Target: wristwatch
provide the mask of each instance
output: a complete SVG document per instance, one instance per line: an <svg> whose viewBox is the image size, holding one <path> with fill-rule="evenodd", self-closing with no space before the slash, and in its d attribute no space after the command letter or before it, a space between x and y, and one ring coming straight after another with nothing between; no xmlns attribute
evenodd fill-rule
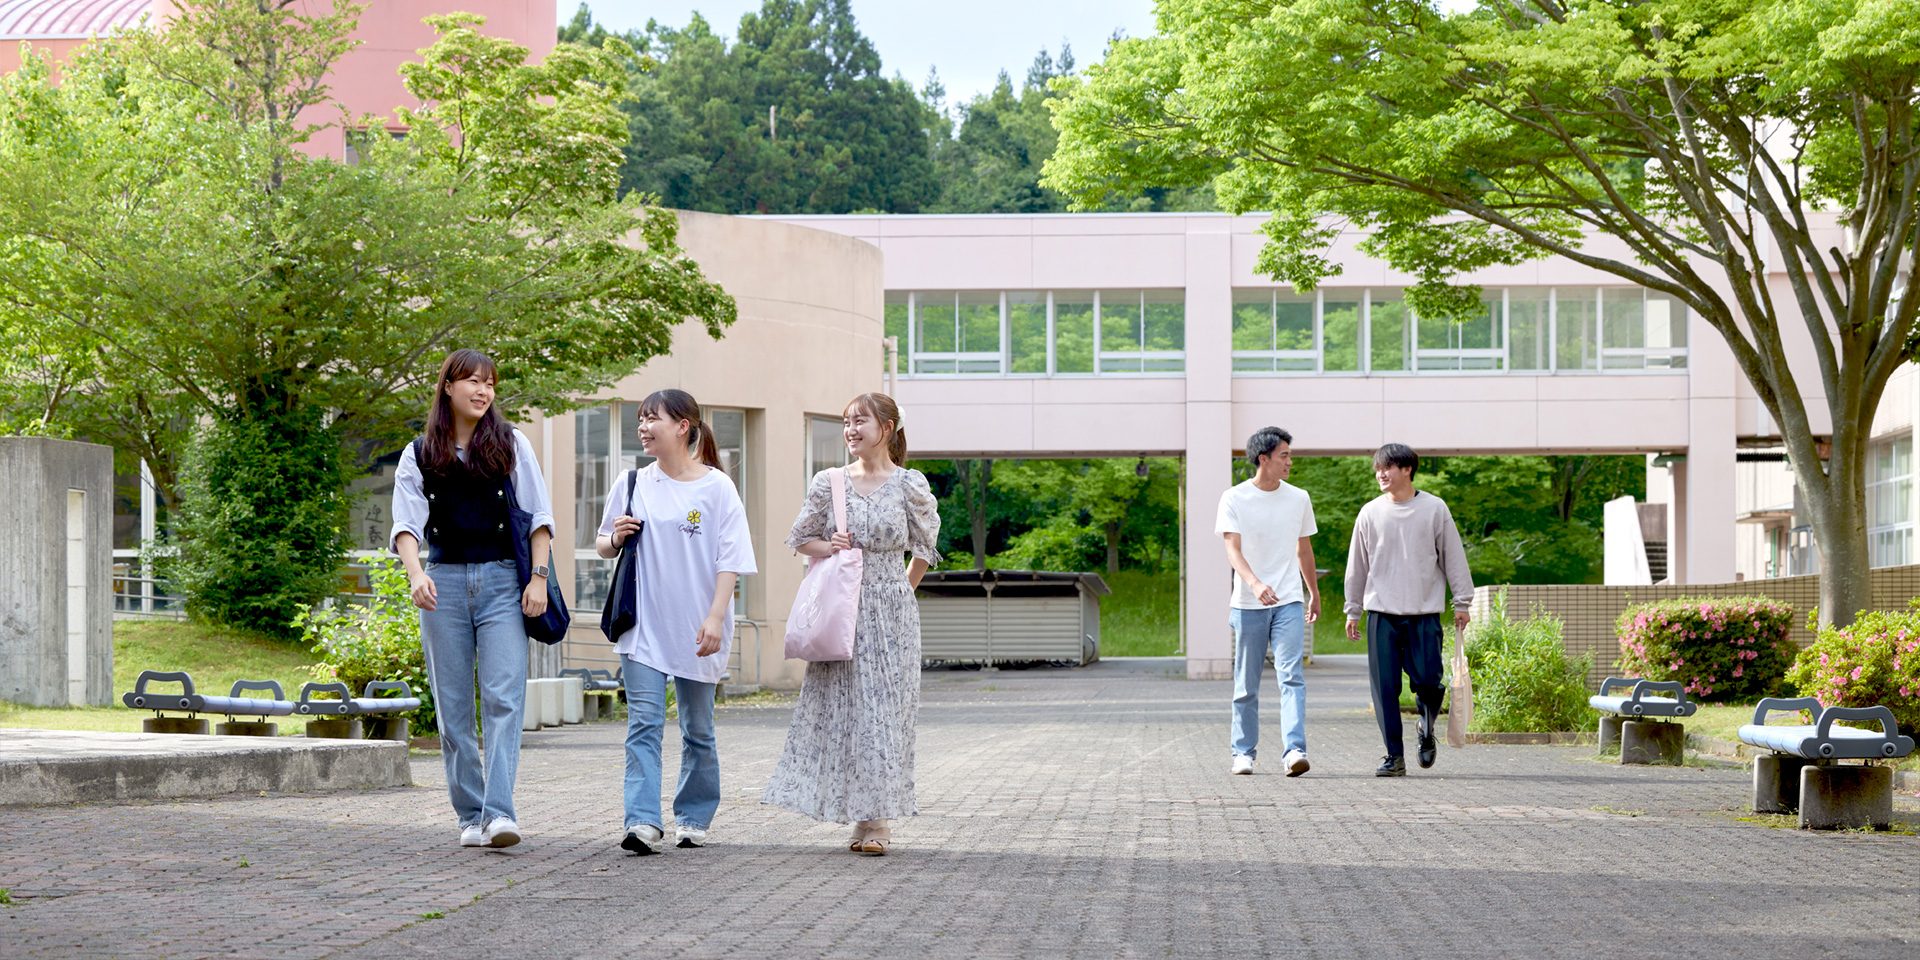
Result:
<svg viewBox="0 0 1920 960"><path fill-rule="evenodd" d="M545 578L549 577L549 567L545 564L540 564L533 567L531 572L533 576Z"/></svg>

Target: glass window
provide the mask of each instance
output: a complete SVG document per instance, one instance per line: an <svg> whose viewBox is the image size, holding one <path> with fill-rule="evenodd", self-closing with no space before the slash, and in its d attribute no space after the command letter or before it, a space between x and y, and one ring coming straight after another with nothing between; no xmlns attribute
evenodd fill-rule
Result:
<svg viewBox="0 0 1920 960"><path fill-rule="evenodd" d="M1556 370L1595 370L1599 368L1599 351L1595 288L1559 288L1554 291L1553 318Z"/></svg>
<svg viewBox="0 0 1920 960"><path fill-rule="evenodd" d="M1274 290L1237 290L1234 294L1232 310L1232 349L1236 351L1267 351L1275 349L1274 324ZM1250 369L1263 369L1257 366Z"/></svg>
<svg viewBox="0 0 1920 960"><path fill-rule="evenodd" d="M1274 348L1283 351L1310 351L1315 349L1314 324L1314 311L1315 297L1311 294L1300 294L1287 291L1277 291L1275 295L1274 318Z"/></svg>
<svg viewBox="0 0 1920 960"><path fill-rule="evenodd" d="M970 291L957 294L957 351L965 353L998 353L1000 349L1000 294L996 292L981 292Z"/></svg>
<svg viewBox="0 0 1920 960"><path fill-rule="evenodd" d="M721 463L721 468L733 481L744 502L747 495L747 484L745 434L745 412L740 410L708 408L704 411L714 432L714 438Z"/></svg>
<svg viewBox="0 0 1920 960"><path fill-rule="evenodd" d="M1100 320L1100 349L1103 354L1137 352L1141 349L1141 291L1101 291L1099 304Z"/></svg>
<svg viewBox="0 0 1920 960"><path fill-rule="evenodd" d="M951 353L959 350L959 328L956 311L957 295L951 292L914 293L914 324L920 341L915 345L917 351Z"/></svg>
<svg viewBox="0 0 1920 960"><path fill-rule="evenodd" d="M574 529L574 587L572 601L575 607L584 610L599 610L604 604L612 562L597 558L594 547L611 480L613 459L610 454L613 437L612 409L607 404L583 408L575 412Z"/></svg>
<svg viewBox="0 0 1920 960"><path fill-rule="evenodd" d="M1914 527L1913 505L1913 437L1907 435L1870 444L1868 456L1867 508L1870 564L1877 567L1912 563Z"/></svg>
<svg viewBox="0 0 1920 960"><path fill-rule="evenodd" d="M903 373L911 370L912 347L909 322L910 294L898 292L889 292L885 295L884 316L884 335L896 338L899 368Z"/></svg>
<svg viewBox="0 0 1920 960"><path fill-rule="evenodd" d="M1324 291L1322 307L1323 370L1345 372L1359 370L1361 314L1360 292L1351 290Z"/></svg>
<svg viewBox="0 0 1920 960"><path fill-rule="evenodd" d="M1021 374L1045 374L1047 370L1047 307L1045 293L1011 292L1005 294L1008 334L1009 372Z"/></svg>
<svg viewBox="0 0 1920 960"><path fill-rule="evenodd" d="M1550 291L1543 288L1513 288L1506 291L1508 328L1510 340L1508 355L1508 368L1518 371L1545 371L1550 369Z"/></svg>
<svg viewBox="0 0 1920 960"><path fill-rule="evenodd" d="M1054 332L1054 369L1056 373L1090 373L1094 372L1093 353L1095 304L1092 293L1057 293L1053 294Z"/></svg>
<svg viewBox="0 0 1920 960"><path fill-rule="evenodd" d="M805 482L810 484L813 476L820 470L845 465L847 460L842 420L811 415L807 420L807 445L805 465Z"/></svg>
<svg viewBox="0 0 1920 960"><path fill-rule="evenodd" d="M1156 290L1143 293L1143 349L1150 352L1184 352L1184 317L1185 295L1184 290Z"/></svg>
<svg viewBox="0 0 1920 960"><path fill-rule="evenodd" d="M1413 358L1410 343L1413 331L1409 310L1398 294L1376 291L1372 294L1368 316L1369 336L1369 369L1375 372L1389 372L1411 370Z"/></svg>

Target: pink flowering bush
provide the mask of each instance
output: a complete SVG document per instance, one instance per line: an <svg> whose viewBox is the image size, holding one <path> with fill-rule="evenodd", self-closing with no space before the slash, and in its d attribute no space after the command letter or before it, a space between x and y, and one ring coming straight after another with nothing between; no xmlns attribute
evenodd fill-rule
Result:
<svg viewBox="0 0 1920 960"><path fill-rule="evenodd" d="M1802 651L1787 675L1802 696L1813 696L1826 706L1888 706L1905 734L1920 729L1920 600L1914 600L1906 612L1865 612L1848 627L1820 629L1817 640Z"/></svg>
<svg viewBox="0 0 1920 960"><path fill-rule="evenodd" d="M1626 676L1658 680L1680 680L1691 698L1708 702L1749 701L1778 692L1796 653L1789 638L1793 612L1790 606L1764 597L1682 598L1631 605L1615 623L1622 653L1619 664Z"/></svg>

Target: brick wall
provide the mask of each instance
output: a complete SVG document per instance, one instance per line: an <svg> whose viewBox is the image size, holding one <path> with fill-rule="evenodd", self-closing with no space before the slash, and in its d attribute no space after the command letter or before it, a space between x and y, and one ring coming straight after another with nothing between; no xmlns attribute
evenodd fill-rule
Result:
<svg viewBox="0 0 1920 960"><path fill-rule="evenodd" d="M1627 587L1598 585L1524 585L1477 587L1472 611L1475 620L1485 616L1498 592L1505 590L1509 618L1529 617L1536 608L1559 618L1563 624L1563 644L1571 656L1594 655L1587 681L1593 689L1614 669L1619 652L1614 623L1629 604L1681 597L1706 597L1763 596L1791 605L1794 610L1792 640L1803 647L1814 639L1805 624L1807 613L1818 604L1818 575L1715 584L1673 585ZM1920 565L1881 568L1872 571L1872 606L1882 610L1906 610L1909 599L1920 595Z"/></svg>

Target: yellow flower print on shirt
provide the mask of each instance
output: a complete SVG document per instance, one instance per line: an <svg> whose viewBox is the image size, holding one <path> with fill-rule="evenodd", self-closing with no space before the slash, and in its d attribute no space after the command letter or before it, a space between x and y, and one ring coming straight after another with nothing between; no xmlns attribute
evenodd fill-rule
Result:
<svg viewBox="0 0 1920 960"><path fill-rule="evenodd" d="M702 512L697 509L691 509L686 515L686 521L680 527L681 531L690 537L698 535L701 531L700 525L703 518Z"/></svg>

